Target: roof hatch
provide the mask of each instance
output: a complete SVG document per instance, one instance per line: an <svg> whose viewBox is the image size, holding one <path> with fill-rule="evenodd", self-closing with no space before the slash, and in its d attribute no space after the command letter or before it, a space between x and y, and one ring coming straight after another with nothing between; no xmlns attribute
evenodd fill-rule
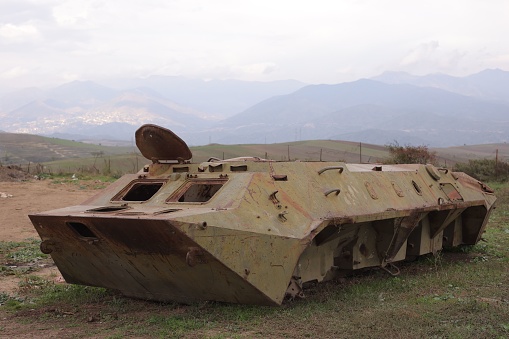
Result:
<svg viewBox="0 0 509 339"><path fill-rule="evenodd" d="M186 143L183 140L170 130L153 124L145 124L138 129L135 134L136 144L143 156L155 162L167 160L188 160L192 158L192 154Z"/></svg>

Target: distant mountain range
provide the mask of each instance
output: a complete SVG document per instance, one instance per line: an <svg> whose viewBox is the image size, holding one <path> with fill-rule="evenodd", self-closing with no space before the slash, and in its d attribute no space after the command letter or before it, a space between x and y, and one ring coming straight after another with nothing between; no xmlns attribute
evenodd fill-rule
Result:
<svg viewBox="0 0 509 339"><path fill-rule="evenodd" d="M487 70L463 78L440 74L418 76L396 72L387 72L373 78L331 85L306 85L296 81L260 82L191 80L175 77L156 76L145 79L126 79L102 84L74 81L49 90L29 88L11 93L0 98L0 130L58 136L77 140L93 138L131 140L135 129L144 123L155 123L172 129L191 145L213 143L270 143L312 139L338 139L384 145L395 141L401 144L423 144L434 147L508 142L509 138L509 72L498 70Z"/></svg>
<svg viewBox="0 0 509 339"><path fill-rule="evenodd" d="M300 139L336 139L384 144L396 141L402 144L426 144L432 146L445 146L505 142L509 140L509 102L505 102L503 96L494 98L496 91L490 92L490 99L482 98L478 90L478 96L468 96L441 89L437 86L427 87L401 83L393 84L374 80L362 79L358 81L333 85L315 85L307 86L293 93L266 100L237 115L223 121L219 124L229 135L218 141L234 142L241 136L254 142L264 142L265 136L271 142Z"/></svg>
<svg viewBox="0 0 509 339"><path fill-rule="evenodd" d="M305 85L296 81L281 81L265 83L236 81L207 81L160 76L136 80L125 79L111 84L116 87L107 87L91 81L75 81L47 90L28 88L9 93L0 98L0 127L8 132L29 133L62 137L74 139L113 139L130 140L139 126L145 123L153 123L165 126L180 134L190 133L211 128L215 122L232 114L237 110L241 111L262 100L277 95L290 93ZM201 110L207 106L210 110Z"/></svg>
<svg viewBox="0 0 509 339"><path fill-rule="evenodd" d="M481 72L464 77L458 77L442 74L432 74L424 76L416 76L403 72L386 72L371 79L390 84L408 84L423 87L429 87L441 89L462 95L474 97L479 99L509 102L509 73L498 69L488 69Z"/></svg>

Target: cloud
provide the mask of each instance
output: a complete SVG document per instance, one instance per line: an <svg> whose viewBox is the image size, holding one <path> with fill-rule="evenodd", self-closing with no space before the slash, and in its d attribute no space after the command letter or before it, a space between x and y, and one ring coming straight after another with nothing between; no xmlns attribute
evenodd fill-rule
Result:
<svg viewBox="0 0 509 339"><path fill-rule="evenodd" d="M414 74L445 73L453 75L453 74L464 73L468 67L466 65L472 64L474 56L466 51L458 48L452 48L456 46L449 42L442 44L435 40L420 44L416 47L412 49L394 66L392 70L405 71ZM480 69L471 69L470 72L478 71Z"/></svg>
<svg viewBox="0 0 509 339"><path fill-rule="evenodd" d="M52 11L53 17L58 25L65 27L70 26L78 26L82 25L86 27L89 22L89 10L87 4L84 2L78 2L65 2L57 6L53 7Z"/></svg>
<svg viewBox="0 0 509 339"><path fill-rule="evenodd" d="M55 3L55 0L36 1L22 0L2 0L0 3L0 23L9 23L17 25L31 21L44 21L51 20L51 3Z"/></svg>
<svg viewBox="0 0 509 339"><path fill-rule="evenodd" d="M0 38L3 42L7 42L18 43L28 41L32 41L36 40L40 38L40 33L36 27L32 25L28 24L19 25L9 24L5 24L0 26Z"/></svg>
<svg viewBox="0 0 509 339"><path fill-rule="evenodd" d="M63 81L68 82L76 80L80 79L79 78L79 74L67 72L64 72L64 73L60 75L60 77Z"/></svg>
<svg viewBox="0 0 509 339"><path fill-rule="evenodd" d="M440 69L443 70L453 70L457 68L465 57L469 54L465 51L461 51L457 49L456 49L449 52L444 56L441 58L438 64Z"/></svg>
<svg viewBox="0 0 509 339"><path fill-rule="evenodd" d="M408 55L403 58L400 63L402 66L406 66L418 64L423 62L427 62L431 58L432 58L435 53L439 47L439 41L431 41L429 42L420 44L420 45L410 51Z"/></svg>
<svg viewBox="0 0 509 339"><path fill-rule="evenodd" d="M278 70L276 63L272 62L264 62L241 65L234 63L221 63L216 64L211 63L203 65L200 71L194 74L195 77L201 77L206 74L206 78L231 79L254 80L262 78L269 75Z"/></svg>
<svg viewBox="0 0 509 339"><path fill-rule="evenodd" d="M488 6L476 0L445 2L437 0L416 4L401 0L386 2L363 0L301 2L260 0L256 1L208 0L147 0L142 2L135 0L0 0L0 52L2 69L28 68L32 74L19 77L21 81L47 77L59 82L62 74L70 74L69 78L92 80L110 75L121 76L176 75L205 78L233 78L264 81L290 78L312 83L334 83L368 77L386 70L400 70L419 74L433 72L475 72L485 68L506 67L509 44L504 37L509 33L509 24L506 16L509 6L508 1L494 0ZM39 71L39 78L32 72L36 64Z"/></svg>
<svg viewBox="0 0 509 339"><path fill-rule="evenodd" d="M246 65L244 66L236 67L237 71L243 73L260 75L263 74L269 74L275 71L277 68L276 64L272 62L266 62L262 63L258 63Z"/></svg>
<svg viewBox="0 0 509 339"><path fill-rule="evenodd" d="M21 67L15 67L1 73L0 74L0 78L7 79L11 79L19 77L25 75L29 72L28 69Z"/></svg>

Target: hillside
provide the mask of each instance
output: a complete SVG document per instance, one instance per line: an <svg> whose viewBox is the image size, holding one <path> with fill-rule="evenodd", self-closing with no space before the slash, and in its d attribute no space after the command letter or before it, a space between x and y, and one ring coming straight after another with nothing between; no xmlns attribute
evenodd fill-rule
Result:
<svg viewBox="0 0 509 339"><path fill-rule="evenodd" d="M0 163L4 165L9 164L16 164L39 163L64 159L91 158L95 156L103 156L125 154L134 151L133 147L111 147L72 141L63 139L45 137L27 134L0 133Z"/></svg>
<svg viewBox="0 0 509 339"><path fill-rule="evenodd" d="M82 166L104 166L108 162L117 171L135 171L149 161L141 156L135 146L112 146L98 145L26 134L0 133L0 164L5 165L13 164L18 165L25 165L29 163L43 163L56 169L66 170ZM336 140L311 140L286 143L264 144L248 144L228 145L212 144L205 146L190 147L193 154L192 162L201 162L213 157L224 159L242 156L252 156L271 159L278 161L290 160L315 161L336 161L374 163L380 162L389 155L385 146L379 145ZM500 161L509 161L509 144L486 144L481 145L440 148L435 148L439 165L451 167L457 162L466 162L470 159L495 158L496 150Z"/></svg>
<svg viewBox="0 0 509 339"><path fill-rule="evenodd" d="M254 156L271 159L278 161L294 160L311 161L334 161L359 162L362 156L362 162L378 162L388 155L386 148L382 146L366 144L361 144L352 142L335 140L311 140L285 143L267 144L224 145L215 144L190 148L193 153L193 161L203 161L211 157L224 158L224 159L242 156Z"/></svg>
<svg viewBox="0 0 509 339"><path fill-rule="evenodd" d="M509 162L509 144L505 143L501 144L494 144L472 145L465 145L465 146L436 149L437 153L441 159L447 162L447 165L456 163L457 162L467 162L472 159L495 159L498 150L498 158L500 161Z"/></svg>

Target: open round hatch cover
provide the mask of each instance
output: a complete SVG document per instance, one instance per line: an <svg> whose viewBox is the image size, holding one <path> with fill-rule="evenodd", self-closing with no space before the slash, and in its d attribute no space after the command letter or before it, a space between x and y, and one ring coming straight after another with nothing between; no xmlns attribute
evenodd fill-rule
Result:
<svg viewBox="0 0 509 339"><path fill-rule="evenodd" d="M186 143L174 133L168 129L152 124L147 124L140 127L135 134L136 144L144 157L153 161L168 160L188 160L192 158L192 154Z"/></svg>

